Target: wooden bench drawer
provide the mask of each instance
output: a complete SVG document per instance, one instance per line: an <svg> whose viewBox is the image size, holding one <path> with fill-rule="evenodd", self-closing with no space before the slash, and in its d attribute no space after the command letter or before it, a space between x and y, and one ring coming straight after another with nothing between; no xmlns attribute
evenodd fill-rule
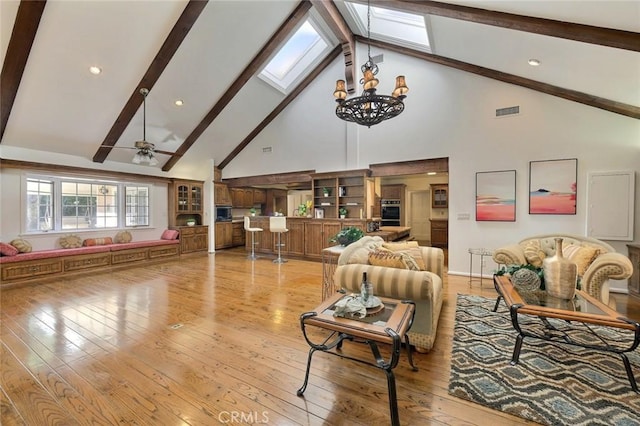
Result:
<svg viewBox="0 0 640 426"><path fill-rule="evenodd" d="M124 250L111 253L111 264L119 264L133 262L142 261L147 259L148 248L142 248L138 249Z"/></svg>
<svg viewBox="0 0 640 426"><path fill-rule="evenodd" d="M8 281L28 278L46 275L53 275L63 271L63 264L62 259L59 258L55 259L49 259L28 261L13 265L11 264L2 265L2 270L1 277L3 281Z"/></svg>
<svg viewBox="0 0 640 426"><path fill-rule="evenodd" d="M93 254L87 255L75 256L68 258L64 258L64 271L71 271L80 270L110 265L111 261L111 253L107 252L103 253Z"/></svg>
<svg viewBox="0 0 640 426"><path fill-rule="evenodd" d="M153 247L149 248L149 257L150 259L169 256L179 256L179 244L174 244L170 246L163 246Z"/></svg>

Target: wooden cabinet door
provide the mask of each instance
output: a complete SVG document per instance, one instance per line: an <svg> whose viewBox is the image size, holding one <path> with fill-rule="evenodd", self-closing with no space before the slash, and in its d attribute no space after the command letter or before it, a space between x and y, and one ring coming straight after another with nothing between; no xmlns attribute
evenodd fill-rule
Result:
<svg viewBox="0 0 640 426"><path fill-rule="evenodd" d="M300 220L287 220L288 235L289 233L288 240L287 251L289 254L293 254L303 256L305 253L305 230L304 221Z"/></svg>
<svg viewBox="0 0 640 426"><path fill-rule="evenodd" d="M323 226L322 222L306 221L304 224L305 252L305 256L312 257L321 257L321 253L323 248L322 241L322 236Z"/></svg>
<svg viewBox="0 0 640 426"><path fill-rule="evenodd" d="M228 222L217 222L215 225L215 248L220 249L230 247L232 246L233 238L233 230L232 223Z"/></svg>
<svg viewBox="0 0 640 426"><path fill-rule="evenodd" d="M254 205L267 203L266 202L266 190L262 189L253 188L253 201Z"/></svg>
<svg viewBox="0 0 640 426"><path fill-rule="evenodd" d="M448 185L431 185L432 195L432 208L448 208Z"/></svg>
<svg viewBox="0 0 640 426"><path fill-rule="evenodd" d="M231 188L230 190L231 202L232 207L237 208L242 208L243 206L243 197L244 193L242 189L240 188Z"/></svg>
<svg viewBox="0 0 640 426"><path fill-rule="evenodd" d="M404 192L405 184L399 184L395 185L381 185L381 199L388 199L399 200L404 197Z"/></svg>
<svg viewBox="0 0 640 426"><path fill-rule="evenodd" d="M448 221L431 221L431 245L434 247L446 248L448 245Z"/></svg>
<svg viewBox="0 0 640 426"><path fill-rule="evenodd" d="M232 246L236 247L237 246L241 246L245 244L245 233L243 223L233 223L232 228Z"/></svg>
<svg viewBox="0 0 640 426"><path fill-rule="evenodd" d="M215 197L215 204L221 206L227 206L232 204L231 198L229 194L229 190L226 184L218 183L214 183Z"/></svg>

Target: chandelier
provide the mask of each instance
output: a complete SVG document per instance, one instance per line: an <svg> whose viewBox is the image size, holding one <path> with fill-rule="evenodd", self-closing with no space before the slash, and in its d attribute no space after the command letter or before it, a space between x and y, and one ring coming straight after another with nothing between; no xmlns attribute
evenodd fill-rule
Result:
<svg viewBox="0 0 640 426"><path fill-rule="evenodd" d="M377 94L376 90L379 80L375 77L378 72L378 66L372 61L370 50L370 5L368 0L367 5L367 18L368 60L361 68L363 75L359 83L363 85L362 95L348 99L344 80L337 80L334 95L338 104L336 108L336 115L343 120L370 127L383 121L398 116L404 109L403 100L408 92L404 76L397 76L395 88L391 96Z"/></svg>

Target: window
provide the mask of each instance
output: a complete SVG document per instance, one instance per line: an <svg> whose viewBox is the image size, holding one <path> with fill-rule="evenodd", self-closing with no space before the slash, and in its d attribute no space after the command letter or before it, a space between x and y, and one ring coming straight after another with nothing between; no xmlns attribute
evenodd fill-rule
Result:
<svg viewBox="0 0 640 426"><path fill-rule="evenodd" d="M289 88L294 87L329 51L331 47L331 42L324 32L319 30L319 25L315 19L309 17L285 43L259 74L260 78L284 93L288 92Z"/></svg>
<svg viewBox="0 0 640 426"><path fill-rule="evenodd" d="M384 8L371 6L371 38L396 44L410 48L431 53L431 50L425 16ZM362 36L367 37L367 5L358 3L344 2L344 7L349 12L342 14L355 25L360 31ZM344 10L342 6L337 4L341 10Z"/></svg>
<svg viewBox="0 0 640 426"><path fill-rule="evenodd" d="M126 226L134 226L149 225L149 187L143 187L127 186L125 190L126 196Z"/></svg>
<svg viewBox="0 0 640 426"><path fill-rule="evenodd" d="M133 185L122 183L89 181L80 179L27 177L26 213L26 232L63 231L140 226L150 226L150 185Z"/></svg>
<svg viewBox="0 0 640 426"><path fill-rule="evenodd" d="M53 228L53 181L34 179L27 180L27 218L27 229L31 231L47 231Z"/></svg>

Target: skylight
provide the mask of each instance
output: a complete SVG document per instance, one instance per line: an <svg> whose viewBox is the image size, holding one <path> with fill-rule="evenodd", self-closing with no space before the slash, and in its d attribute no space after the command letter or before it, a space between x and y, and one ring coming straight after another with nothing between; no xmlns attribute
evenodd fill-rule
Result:
<svg viewBox="0 0 640 426"><path fill-rule="evenodd" d="M430 44L426 25L425 16L388 9L375 6L371 6L371 38L396 44L423 51L430 52ZM344 2L351 16L355 21L363 36L367 37L367 5L356 3Z"/></svg>
<svg viewBox="0 0 640 426"><path fill-rule="evenodd" d="M302 78L310 70L312 66L316 65L328 51L329 45L329 41L317 28L309 17L287 41L260 73L259 77L282 92L287 93L288 89L298 83Z"/></svg>

